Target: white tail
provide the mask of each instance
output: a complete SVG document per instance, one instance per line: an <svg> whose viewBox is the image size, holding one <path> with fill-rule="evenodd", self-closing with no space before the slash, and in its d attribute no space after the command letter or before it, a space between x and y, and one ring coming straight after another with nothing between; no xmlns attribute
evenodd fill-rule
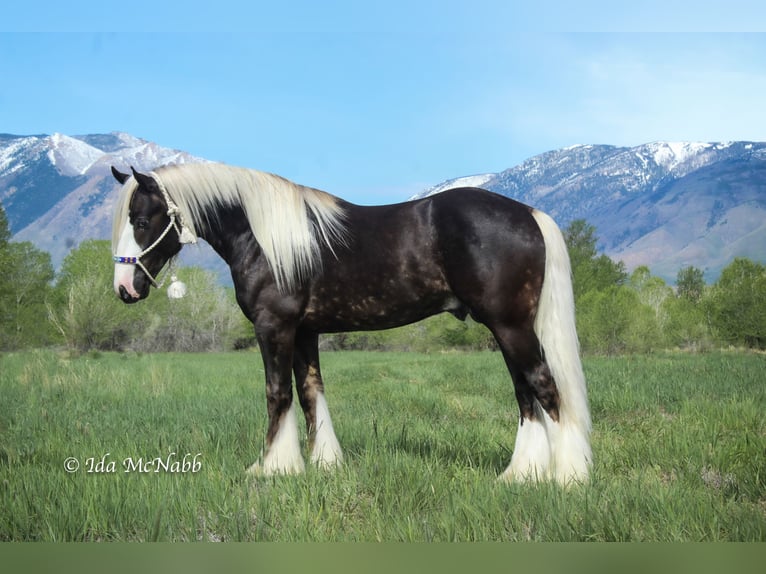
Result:
<svg viewBox="0 0 766 574"><path fill-rule="evenodd" d="M555 380L560 399L559 421L545 420L551 451L551 470L554 478L562 484L587 480L592 458L590 442L591 421L587 397L586 385L579 354L579 343L576 331L574 301L569 257L563 235L553 219L543 212L533 209L533 215L542 233L546 251L545 274L534 329L543 349L546 361Z"/></svg>

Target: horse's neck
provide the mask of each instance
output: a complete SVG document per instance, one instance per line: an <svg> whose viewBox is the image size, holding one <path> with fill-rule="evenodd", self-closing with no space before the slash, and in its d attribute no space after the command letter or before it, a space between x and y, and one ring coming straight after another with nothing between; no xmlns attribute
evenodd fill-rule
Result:
<svg viewBox="0 0 766 574"><path fill-rule="evenodd" d="M244 213L241 208L231 208L221 215L217 221L212 219L204 221L198 228L199 237L205 240L228 265L246 259L251 259L254 253L260 254L260 250Z"/></svg>

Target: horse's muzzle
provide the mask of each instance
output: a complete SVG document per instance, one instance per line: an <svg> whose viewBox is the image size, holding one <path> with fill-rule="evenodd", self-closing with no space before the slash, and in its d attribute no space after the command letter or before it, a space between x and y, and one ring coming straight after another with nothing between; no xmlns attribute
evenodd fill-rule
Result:
<svg viewBox="0 0 766 574"><path fill-rule="evenodd" d="M125 303L130 304L138 302L140 298L133 297L123 285L119 285L119 295L121 300Z"/></svg>

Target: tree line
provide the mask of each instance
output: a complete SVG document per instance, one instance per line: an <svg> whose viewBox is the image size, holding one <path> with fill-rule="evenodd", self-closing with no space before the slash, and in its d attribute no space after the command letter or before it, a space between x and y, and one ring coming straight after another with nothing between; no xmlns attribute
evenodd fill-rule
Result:
<svg viewBox="0 0 766 574"><path fill-rule="evenodd" d="M147 352L152 351L193 351L226 350L241 345L250 345L252 337L249 326L236 305L232 291L220 285L216 276L208 271L194 267L179 269L178 275L189 287L187 297L172 300L156 292L138 305L124 305L114 294L110 241L88 239L71 251L64 260L58 273L54 271L49 254L38 250L30 242L12 242L5 214L0 206L0 261L3 271L0 275L0 350L13 350L44 347L65 347L76 352L107 350Z"/></svg>
<svg viewBox="0 0 766 574"><path fill-rule="evenodd" d="M0 208L0 350L63 346L75 352L98 350L138 351L204 351L243 348L256 344L251 326L239 311L232 289L221 286L213 273L197 267L180 268L177 275L189 286L187 297L172 300L157 293L137 305L124 305L113 294L110 242L89 239L68 254L59 272L55 274L49 255L28 242L13 242L4 210ZM671 348L702 350L724 346L766 349L766 266L745 258L735 258L712 285L705 284L702 270L692 266L680 269L673 287L643 266L628 273L623 263L598 253L596 229L584 220L575 220L564 230L572 266L579 338L584 353L604 355L642 353ZM446 349L495 349L494 339L485 328L469 319L463 323L444 313L416 324L386 331L336 334L322 337L321 344L325 349L362 349L431 351Z"/></svg>

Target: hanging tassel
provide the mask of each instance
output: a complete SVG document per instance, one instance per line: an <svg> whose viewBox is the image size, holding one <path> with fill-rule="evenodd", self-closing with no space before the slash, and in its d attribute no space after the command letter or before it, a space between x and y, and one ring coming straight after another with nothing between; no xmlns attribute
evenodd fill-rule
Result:
<svg viewBox="0 0 766 574"><path fill-rule="evenodd" d="M180 231L179 238L180 243L185 244L193 244L197 242L197 239L191 231L186 227L182 226Z"/></svg>
<svg viewBox="0 0 766 574"><path fill-rule="evenodd" d="M177 276L174 273L171 277L171 282L167 290L167 294L168 298L173 299L179 299L184 297L187 293L187 288L185 283L178 280Z"/></svg>

